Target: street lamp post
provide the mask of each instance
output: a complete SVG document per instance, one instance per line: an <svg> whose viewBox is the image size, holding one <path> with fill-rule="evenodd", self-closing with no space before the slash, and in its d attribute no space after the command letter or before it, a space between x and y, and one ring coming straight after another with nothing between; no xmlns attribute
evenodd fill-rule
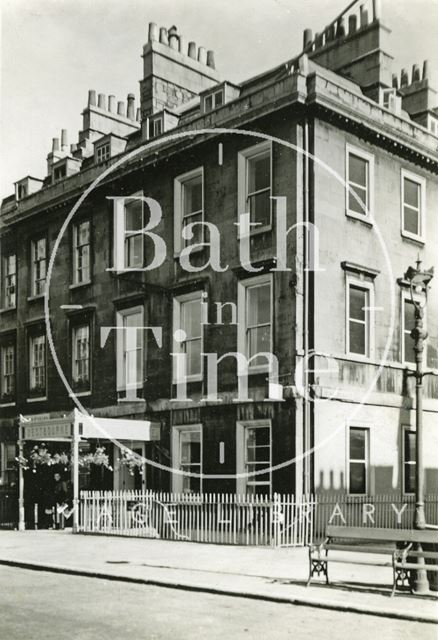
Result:
<svg viewBox="0 0 438 640"><path fill-rule="evenodd" d="M404 277L409 283L411 300L415 310L415 324L411 334L414 341L415 362L416 366L415 372L416 388L416 469L414 529L426 529L426 524L424 504L424 482L422 405L423 397L423 363L424 343L428 336L423 324L424 312L427 301L427 295L429 284L433 277L433 267L428 270L421 270L421 262L418 258L415 267L409 267ZM429 584L427 578L427 573L424 568L425 560L420 555L417 559L418 568L415 574L413 589L415 593L426 593L429 589ZM421 544L417 544L416 551L422 551Z"/></svg>

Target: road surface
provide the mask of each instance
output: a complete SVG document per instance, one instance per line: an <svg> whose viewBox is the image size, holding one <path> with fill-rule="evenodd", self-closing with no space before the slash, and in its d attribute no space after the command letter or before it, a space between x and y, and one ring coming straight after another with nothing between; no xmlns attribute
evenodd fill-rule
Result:
<svg viewBox="0 0 438 640"><path fill-rule="evenodd" d="M142 585L0 566L0 638L6 640L123 640L131 638L137 640L275 640L292 639L355 640L382 638L386 640L438 640L438 627L434 625L298 606Z"/></svg>

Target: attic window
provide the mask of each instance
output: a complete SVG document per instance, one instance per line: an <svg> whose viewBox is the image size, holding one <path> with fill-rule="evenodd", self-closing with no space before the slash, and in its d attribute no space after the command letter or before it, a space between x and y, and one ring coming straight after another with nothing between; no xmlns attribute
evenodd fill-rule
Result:
<svg viewBox="0 0 438 640"><path fill-rule="evenodd" d="M381 105L385 108L391 111L396 114L400 112L401 104L401 98L397 96L396 88L391 88L389 89L383 89L381 95Z"/></svg>
<svg viewBox="0 0 438 640"><path fill-rule="evenodd" d="M204 98L204 112L206 113L211 111L223 105L224 101L224 93L223 89L210 94Z"/></svg>
<svg viewBox="0 0 438 640"><path fill-rule="evenodd" d="M163 132L163 117L161 116L152 121L151 125L152 131L152 137L160 136Z"/></svg>
<svg viewBox="0 0 438 640"><path fill-rule="evenodd" d="M108 142L106 143L101 145L96 148L96 160L97 162L101 162L106 160L110 158L111 155L110 150L110 143Z"/></svg>
<svg viewBox="0 0 438 640"><path fill-rule="evenodd" d="M25 197L27 196L27 188L25 184L21 185L18 185L18 190L17 194L18 196L18 200L20 200Z"/></svg>
<svg viewBox="0 0 438 640"><path fill-rule="evenodd" d="M54 181L57 181L65 177L66 175L66 167L65 165L61 165L63 166L57 167L54 170Z"/></svg>

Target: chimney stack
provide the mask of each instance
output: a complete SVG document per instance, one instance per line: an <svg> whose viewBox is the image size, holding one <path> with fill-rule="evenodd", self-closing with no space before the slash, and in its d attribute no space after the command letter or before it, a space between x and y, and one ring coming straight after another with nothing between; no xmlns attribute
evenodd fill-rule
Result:
<svg viewBox="0 0 438 640"><path fill-rule="evenodd" d="M61 132L61 151L67 152L66 151L68 150L67 135L67 131L66 129L62 129Z"/></svg>
<svg viewBox="0 0 438 640"><path fill-rule="evenodd" d="M135 119L135 108L134 104L135 98L134 94L129 93L127 97L127 114L126 114L128 119L133 120Z"/></svg>
<svg viewBox="0 0 438 640"><path fill-rule="evenodd" d="M113 95L109 95L108 98L108 111L111 112L115 112L115 102L116 104L115 96Z"/></svg>
<svg viewBox="0 0 438 640"><path fill-rule="evenodd" d="M104 110L106 110L106 98L105 94L99 93L98 96L98 107Z"/></svg>
<svg viewBox="0 0 438 640"><path fill-rule="evenodd" d="M88 106L96 106L96 91L94 90L89 90L88 95Z"/></svg>

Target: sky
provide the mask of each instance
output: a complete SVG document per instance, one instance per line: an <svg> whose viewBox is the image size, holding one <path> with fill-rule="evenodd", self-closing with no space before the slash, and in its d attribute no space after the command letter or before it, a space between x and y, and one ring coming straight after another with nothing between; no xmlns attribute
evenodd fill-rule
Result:
<svg viewBox="0 0 438 640"><path fill-rule="evenodd" d="M13 193L13 182L27 175L46 176L46 157L53 137L59 137L61 128L68 129L69 143L77 141L77 133L81 126L81 112L86 105L88 88L107 94L115 94L118 100L126 100L127 93L132 92L138 97L142 68L141 52L147 38L149 21L168 27L174 24L186 38L215 51L216 65L223 79L238 82L287 60L301 51L303 30L307 27L319 32L349 4L349 0L1 0L1 169L0 198ZM392 31L390 52L395 58L395 70L430 59L432 69L438 70L438 0L383 0L383 21Z"/></svg>

